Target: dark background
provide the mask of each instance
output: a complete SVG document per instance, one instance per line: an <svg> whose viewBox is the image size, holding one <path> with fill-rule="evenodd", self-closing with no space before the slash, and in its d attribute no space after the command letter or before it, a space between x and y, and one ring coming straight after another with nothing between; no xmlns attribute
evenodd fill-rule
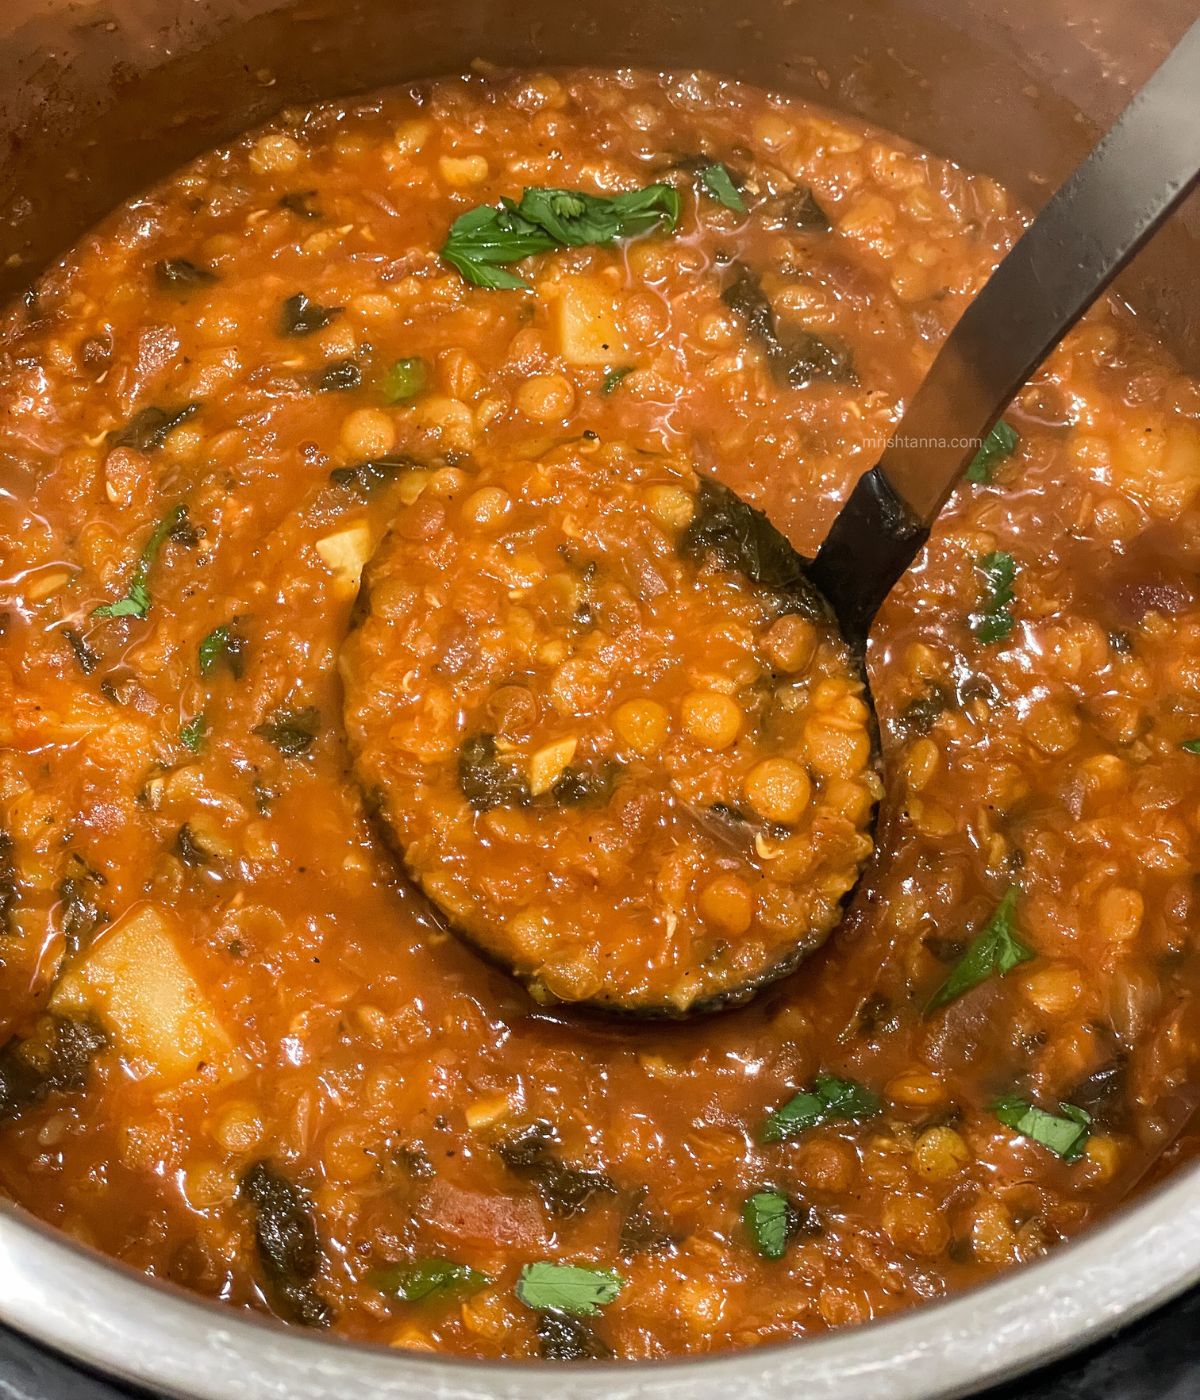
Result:
<svg viewBox="0 0 1200 1400"><path fill-rule="evenodd" d="M1182 1299L1079 1356L1026 1379L987 1392L980 1400L1200 1400L1200 1292L1199 1288ZM44 1353L5 1328L0 1328L0 1400L128 1400L139 1393L117 1386ZM343 1400L371 1400L347 1395Z"/></svg>

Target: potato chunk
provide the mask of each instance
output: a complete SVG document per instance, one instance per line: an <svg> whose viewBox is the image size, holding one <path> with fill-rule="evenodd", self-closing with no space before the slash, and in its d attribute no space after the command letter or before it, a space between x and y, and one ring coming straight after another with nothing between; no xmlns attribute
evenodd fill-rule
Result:
<svg viewBox="0 0 1200 1400"><path fill-rule="evenodd" d="M333 575L333 591L338 597L349 598L357 592L362 571L371 551L370 530L364 521L321 537L315 544L318 553Z"/></svg>
<svg viewBox="0 0 1200 1400"><path fill-rule="evenodd" d="M553 287L554 300L551 309L551 323L558 340L560 353L569 363L586 366L612 366L626 355L626 344L617 323L617 309L614 293L605 282L593 277L576 276L564 279Z"/></svg>
<svg viewBox="0 0 1200 1400"><path fill-rule="evenodd" d="M232 1042L209 999L186 964L175 928L162 911L144 903L102 935L83 961L64 977L51 1000L52 1009L64 1011L88 1008L111 1030L118 1048L144 1073L174 1083L195 1074L201 1063L232 1071L242 1068Z"/></svg>

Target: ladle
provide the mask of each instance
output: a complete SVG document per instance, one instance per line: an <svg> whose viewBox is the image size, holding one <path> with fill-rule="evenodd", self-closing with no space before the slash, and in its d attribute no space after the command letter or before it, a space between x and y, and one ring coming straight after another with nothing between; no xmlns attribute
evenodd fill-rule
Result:
<svg viewBox="0 0 1200 1400"><path fill-rule="evenodd" d="M932 525L985 438L1022 385L1196 183L1200 170L1200 23L1195 22L1085 160L1050 199L959 319L890 439L878 464L862 476L837 516L810 569L810 578L832 606L845 638L861 649L881 604L921 550Z"/></svg>

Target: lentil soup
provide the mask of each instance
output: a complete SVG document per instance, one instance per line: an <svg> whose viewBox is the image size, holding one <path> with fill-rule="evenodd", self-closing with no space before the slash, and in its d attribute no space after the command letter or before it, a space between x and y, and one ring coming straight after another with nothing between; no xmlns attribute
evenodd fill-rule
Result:
<svg viewBox="0 0 1200 1400"><path fill-rule="evenodd" d="M0 1187L49 1222L131 1266L226 1302L361 1339L476 1356L645 1359L813 1335L964 1289L1069 1239L1194 1145L1178 1135L1196 1083L1197 829L1200 795L1200 391L1126 313L1104 305L1069 336L996 430L876 627L867 659L882 730L885 817L865 886L834 937L740 1010L677 1022L603 1017L545 999L595 999L601 958L532 981L539 999L473 954L451 925L486 943L531 907L622 949L639 929L619 997L655 1010L637 980L664 940L620 911L660 903L710 954L771 926L828 930L834 916L781 917L792 899L841 897L865 853L875 782L867 721L849 664L761 571L685 544L703 501L761 510L801 553L811 553L964 306L1023 226L1005 191L880 131L704 74L471 75L282 117L120 209L9 311L0 347L0 536L5 554L0 717ZM748 993L776 969L753 956L736 968ZM822 830L836 867L815 879ZM390 838L433 900L405 879Z"/></svg>

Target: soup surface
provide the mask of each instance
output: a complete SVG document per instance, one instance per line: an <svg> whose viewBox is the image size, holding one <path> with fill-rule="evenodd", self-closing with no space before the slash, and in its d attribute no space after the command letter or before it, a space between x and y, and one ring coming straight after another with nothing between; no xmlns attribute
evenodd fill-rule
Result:
<svg viewBox="0 0 1200 1400"><path fill-rule="evenodd" d="M1200 670L1200 390L1127 316L1105 306L1073 333L1013 406L880 618L868 653L887 784L877 857L846 923L793 973L741 1009L683 1022L605 1017L538 999L478 957L404 876L389 836L442 910L482 938L504 925L535 962L556 952L547 930L587 926L602 950L622 908L667 910L644 947L667 961L679 922L719 960L752 930L799 928L794 889L840 898L865 850L874 778L862 699L802 614L680 548L699 499L724 483L810 554L963 308L1023 225L1005 191L876 130L709 76L571 73L462 78L284 116L122 208L9 311L0 346L0 799L0 1184L8 1195L88 1245L208 1296L356 1338L479 1356L648 1359L815 1334L933 1299L1044 1253L1101 1217L1180 1147L1196 1081ZM596 995L596 958L541 979L540 992L572 1001ZM828 831L845 837L822 880L812 874ZM747 960L740 985L752 991L770 960Z"/></svg>

